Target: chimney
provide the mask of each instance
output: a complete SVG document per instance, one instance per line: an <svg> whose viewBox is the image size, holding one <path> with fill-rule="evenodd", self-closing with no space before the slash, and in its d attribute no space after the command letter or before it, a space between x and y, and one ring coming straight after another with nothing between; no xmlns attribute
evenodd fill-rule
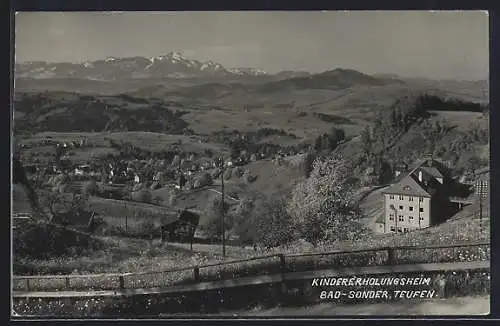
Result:
<svg viewBox="0 0 500 326"><path fill-rule="evenodd" d="M419 182L422 182L423 180L423 176L422 171L419 171L418 176Z"/></svg>

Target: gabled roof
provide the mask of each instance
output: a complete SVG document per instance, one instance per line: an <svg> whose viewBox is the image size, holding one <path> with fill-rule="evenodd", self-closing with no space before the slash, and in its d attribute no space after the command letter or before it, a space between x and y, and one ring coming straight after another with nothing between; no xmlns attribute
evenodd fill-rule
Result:
<svg viewBox="0 0 500 326"><path fill-rule="evenodd" d="M419 167L427 173L429 174L435 178L442 178L444 177L440 171L435 167L427 167L423 166L425 167Z"/></svg>
<svg viewBox="0 0 500 326"><path fill-rule="evenodd" d="M403 195L412 196L427 197L431 197L431 194L425 190L423 186L417 181L415 177L411 175L407 175L407 176L397 183L391 186L382 193L385 194L390 194Z"/></svg>

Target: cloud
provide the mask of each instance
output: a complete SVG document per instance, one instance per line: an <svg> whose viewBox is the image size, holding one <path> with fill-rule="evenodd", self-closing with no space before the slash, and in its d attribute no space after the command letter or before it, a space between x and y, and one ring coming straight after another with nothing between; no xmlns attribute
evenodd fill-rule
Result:
<svg viewBox="0 0 500 326"><path fill-rule="evenodd" d="M205 46L184 51L183 52L187 55L194 57L203 57L216 59L217 58L232 58L240 56L246 57L251 56L258 56L262 54L263 49L260 44L236 44L232 45L213 45Z"/></svg>
<svg viewBox="0 0 500 326"><path fill-rule="evenodd" d="M61 36L65 34L64 30L63 30L56 28L52 28L49 30L49 34L55 36Z"/></svg>

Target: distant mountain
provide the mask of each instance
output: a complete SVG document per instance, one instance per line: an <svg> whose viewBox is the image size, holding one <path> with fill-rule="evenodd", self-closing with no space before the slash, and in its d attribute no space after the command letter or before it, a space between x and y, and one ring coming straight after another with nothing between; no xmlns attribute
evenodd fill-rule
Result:
<svg viewBox="0 0 500 326"><path fill-rule="evenodd" d="M290 89L288 90L299 89L334 89L339 90L358 85L373 86L383 86L393 84L397 84L401 85L405 83L399 79L389 78L379 78L349 69L337 69L321 73L297 77L288 78L276 81L269 82L260 86L261 91L268 92L273 92L277 90Z"/></svg>
<svg viewBox="0 0 500 326"><path fill-rule="evenodd" d="M74 78L107 81L112 81L130 78L186 78L220 76L263 76L268 74L261 70L250 68L240 68L228 69L218 63L211 61L204 62L187 58L181 54L176 52L172 52L165 55L150 58L140 57L117 58L111 57L101 60L86 62L80 64L74 63L25 62L16 64L15 69L16 78L29 78L38 79L61 78Z"/></svg>
<svg viewBox="0 0 500 326"><path fill-rule="evenodd" d="M299 77L306 77L311 76L311 73L303 71L297 71L285 70L287 71L282 71L277 73L275 76L276 77L283 79Z"/></svg>
<svg viewBox="0 0 500 326"><path fill-rule="evenodd" d="M233 68L228 70L230 71L230 72L237 75L248 76L263 76L268 75L268 73L264 71L258 69L250 68Z"/></svg>

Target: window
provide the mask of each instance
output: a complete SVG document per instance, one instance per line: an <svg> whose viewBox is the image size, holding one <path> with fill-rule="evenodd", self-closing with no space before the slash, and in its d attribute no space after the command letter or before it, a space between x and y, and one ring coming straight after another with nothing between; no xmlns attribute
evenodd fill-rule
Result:
<svg viewBox="0 0 500 326"><path fill-rule="evenodd" d="M397 228L398 233L402 233L402 228L400 227Z"/></svg>
<svg viewBox="0 0 500 326"><path fill-rule="evenodd" d="M418 210L421 212L424 212L424 209L422 207Z"/></svg>
<svg viewBox="0 0 500 326"><path fill-rule="evenodd" d="M398 221L403 222L404 220L404 216L403 215L399 215L398 217Z"/></svg>
<svg viewBox="0 0 500 326"><path fill-rule="evenodd" d="M391 232L395 232L395 227L393 226L391 226L390 229Z"/></svg>
<svg viewBox="0 0 500 326"><path fill-rule="evenodd" d="M409 231L409 229L408 228L404 228L404 233L410 232Z"/></svg>
<svg viewBox="0 0 500 326"><path fill-rule="evenodd" d="M390 195L389 197L390 199L394 199L394 195Z"/></svg>
<svg viewBox="0 0 500 326"><path fill-rule="evenodd" d="M403 210L403 206L401 204L399 207L400 210Z"/></svg>
<svg viewBox="0 0 500 326"><path fill-rule="evenodd" d="M404 198L404 196L400 195L399 198L399 200L403 200Z"/></svg>
<svg viewBox="0 0 500 326"><path fill-rule="evenodd" d="M389 216L389 220L392 221L394 220L394 214L390 214Z"/></svg>
<svg viewBox="0 0 500 326"><path fill-rule="evenodd" d="M413 216L409 216L409 220L413 220L415 218Z"/></svg>
<svg viewBox="0 0 500 326"><path fill-rule="evenodd" d="M419 197L419 202L423 202L423 197Z"/></svg>
<svg viewBox="0 0 500 326"><path fill-rule="evenodd" d="M420 221L423 221L425 219L422 217L420 217Z"/></svg>
<svg viewBox="0 0 500 326"><path fill-rule="evenodd" d="M413 206L409 206L409 211L413 211Z"/></svg>
<svg viewBox="0 0 500 326"><path fill-rule="evenodd" d="M409 201L413 201L413 197L409 197Z"/></svg>

